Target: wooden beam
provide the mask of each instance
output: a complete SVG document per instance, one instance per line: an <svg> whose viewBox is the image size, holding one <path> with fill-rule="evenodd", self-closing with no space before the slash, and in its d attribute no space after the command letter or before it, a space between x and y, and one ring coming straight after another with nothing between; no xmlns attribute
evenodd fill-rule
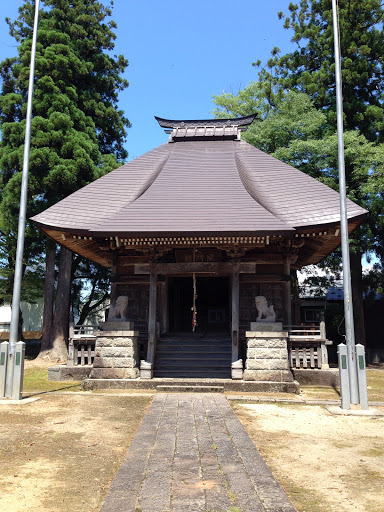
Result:
<svg viewBox="0 0 384 512"><path fill-rule="evenodd" d="M157 263L157 274L166 275L192 273L225 274L230 275L232 274L233 262L184 262L182 263ZM256 272L256 263L252 263L245 262L240 263L239 272L242 273L247 273L251 274ZM135 274L150 274L150 264L134 264L134 270Z"/></svg>
<svg viewBox="0 0 384 512"><path fill-rule="evenodd" d="M232 291L231 295L232 299L232 362L238 361L239 356L239 349L238 345L239 333L239 279L240 263L235 261L232 265L232 279L231 281Z"/></svg>
<svg viewBox="0 0 384 512"><path fill-rule="evenodd" d="M261 275L255 274L257 275L252 275L242 274L244 275L240 275L240 281L246 283L250 283L271 282L280 282L284 280L282 274L277 274Z"/></svg>
<svg viewBox="0 0 384 512"><path fill-rule="evenodd" d="M154 361L156 340L156 318L157 296L157 271L155 263L150 263L150 278L149 301L148 326L148 337L147 362L153 365Z"/></svg>

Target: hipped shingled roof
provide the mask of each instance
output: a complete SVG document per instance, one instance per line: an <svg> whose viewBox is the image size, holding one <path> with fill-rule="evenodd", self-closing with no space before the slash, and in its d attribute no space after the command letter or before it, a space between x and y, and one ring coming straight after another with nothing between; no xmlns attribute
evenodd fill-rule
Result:
<svg viewBox="0 0 384 512"><path fill-rule="evenodd" d="M93 237L182 234L221 234L276 235L293 236L296 231L303 228L334 225L340 222L339 194L313 178L257 149L240 139L239 132L254 119L251 115L246 121L242 119L192 122L158 120L163 127L174 126L169 142L124 165L74 193L31 219L39 228L46 232L52 231L73 233ZM357 220L367 212L348 199L348 218Z"/></svg>

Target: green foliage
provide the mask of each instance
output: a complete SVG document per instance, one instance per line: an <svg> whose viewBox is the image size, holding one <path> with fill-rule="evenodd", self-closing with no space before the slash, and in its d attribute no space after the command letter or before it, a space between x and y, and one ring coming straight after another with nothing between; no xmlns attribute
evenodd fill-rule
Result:
<svg viewBox="0 0 384 512"><path fill-rule="evenodd" d="M332 7L331 0L303 0L288 5L288 14L278 13L278 17L292 34L292 42L297 44L296 49L283 56L278 48L273 48L270 60L259 70L258 79L236 95L226 94L214 97L217 107L214 112L217 117L225 117L228 113L237 116L258 112L258 118L244 135L245 140L281 160L298 168L337 190L338 184L335 77ZM370 211L364 226L356 230L350 242L352 250L359 252L372 251L384 264L384 147L383 142L384 102L384 8L379 0L339 0L340 35L342 63L346 181L348 197ZM335 257L340 262L337 254L328 263L335 269ZM259 67L262 62L258 61L252 65Z"/></svg>
<svg viewBox="0 0 384 512"><path fill-rule="evenodd" d="M43 0L43 8L40 12L37 43L29 174L29 188L27 216L31 217L95 179L117 167L127 155L124 145L127 127L131 125L118 106L118 93L129 85L122 75L129 62L122 56L113 56L116 23L110 19L112 9L95 0ZM17 224L24 148L25 124L34 10L34 2L26 0L19 9L19 16L15 22L7 20L11 34L18 43L18 57L4 60L0 65L1 92L0 97L0 127L1 131L0 150L0 270L12 281L16 245ZM25 245L25 265L44 250L41 236L33 227L27 226Z"/></svg>
<svg viewBox="0 0 384 512"><path fill-rule="evenodd" d="M368 250L374 251L383 264L384 260L384 224L382 212L384 208L383 136L384 120L384 7L379 0L340 0L338 3L342 68L344 124L346 144L346 173L348 196L370 211L364 230L360 229L353 235L352 248L361 252ZM316 108L326 114L327 122L326 134L334 134L336 127L336 106L333 25L331 0L301 0L299 4L289 4L287 16L279 12L279 18L284 20L284 27L292 32L292 41L297 43L297 49L285 55L274 52L268 65L259 72L260 79L269 82L275 90L295 90L307 93L313 101Z"/></svg>
<svg viewBox="0 0 384 512"><path fill-rule="evenodd" d="M374 141L378 140L382 141L383 125L384 64L383 60L384 48L383 26L384 22L384 10L380 0L339 0L340 39L342 62L342 72L345 125L346 130L358 129L369 140ZM336 127L335 101L335 77L333 28L331 0L301 0L299 4L290 4L288 8L289 12L287 16L280 14L280 18L284 20L284 27L292 32L292 41L297 43L297 49L283 56L277 55L272 56L272 63L276 72L276 81L286 89L294 88L310 95L316 107L325 111L330 125Z"/></svg>

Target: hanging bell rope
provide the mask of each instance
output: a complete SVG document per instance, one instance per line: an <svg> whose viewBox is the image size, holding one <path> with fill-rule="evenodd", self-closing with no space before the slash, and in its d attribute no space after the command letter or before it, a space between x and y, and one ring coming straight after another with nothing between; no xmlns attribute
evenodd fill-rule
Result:
<svg viewBox="0 0 384 512"><path fill-rule="evenodd" d="M196 332L195 331L197 324L197 310L196 306L197 294L196 279L196 275L197 274L193 273L193 304L191 310L192 308L192 332ZM195 247L193 250L193 262L195 262Z"/></svg>
<svg viewBox="0 0 384 512"><path fill-rule="evenodd" d="M192 320L192 332L195 332L195 329L197 325L197 312L196 303L197 295L196 280L196 276L194 272L193 277L193 300L192 313L193 311Z"/></svg>

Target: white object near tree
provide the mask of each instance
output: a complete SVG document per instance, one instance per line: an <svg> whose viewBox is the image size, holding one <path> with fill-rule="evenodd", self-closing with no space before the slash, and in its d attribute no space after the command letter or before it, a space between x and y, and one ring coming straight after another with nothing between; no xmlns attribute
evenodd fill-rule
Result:
<svg viewBox="0 0 384 512"><path fill-rule="evenodd" d="M258 322L276 322L276 314L274 310L274 306L272 305L268 306L267 299L263 296L256 296L255 299L256 308L258 313L256 320Z"/></svg>
<svg viewBox="0 0 384 512"><path fill-rule="evenodd" d="M117 297L115 305L111 305L109 311L108 320L112 320L120 318L120 319L125 320L126 318L126 311L128 304L128 297L126 296L120 296L118 297Z"/></svg>

